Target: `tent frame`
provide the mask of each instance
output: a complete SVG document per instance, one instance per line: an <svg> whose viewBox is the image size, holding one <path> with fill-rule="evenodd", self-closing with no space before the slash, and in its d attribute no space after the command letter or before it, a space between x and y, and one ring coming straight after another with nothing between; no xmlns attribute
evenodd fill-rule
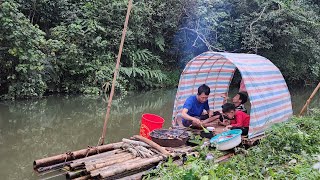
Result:
<svg viewBox="0 0 320 180"><path fill-rule="evenodd" d="M209 105L211 110L217 111L221 111L221 107L223 103L222 95L227 95L229 91L229 87L237 68L238 69L244 81L251 104L251 110L250 114L251 118L249 130L249 139L264 134L264 131L273 124L286 121L292 116L292 110L291 97L284 79L279 69L269 60L261 56L255 54L233 53L224 53L208 51L203 53L189 61L186 65L181 75L174 105L173 114L173 125L177 125L179 120L181 120L181 111L186 98L197 93L198 86L202 84L207 84L211 90L209 97Z"/></svg>

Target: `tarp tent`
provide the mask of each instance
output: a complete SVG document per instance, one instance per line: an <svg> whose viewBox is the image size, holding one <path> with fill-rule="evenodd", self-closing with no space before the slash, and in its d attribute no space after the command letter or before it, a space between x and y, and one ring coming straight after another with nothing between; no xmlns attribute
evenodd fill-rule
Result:
<svg viewBox="0 0 320 180"><path fill-rule="evenodd" d="M206 84L210 87L211 91L208 99L210 108L215 111L221 111L221 107L223 103L223 94L228 93L229 87L235 71L238 69L241 75L247 90L251 105L250 117L251 116L249 131L249 138L255 137L264 133L265 129L269 127L270 125L288 120L292 115L292 107L290 94L285 81L279 69L269 60L261 56L254 54L232 53L227 53L213 52L209 51L202 54L189 61L181 75L175 101L173 112L173 125L177 125L185 101L188 97L197 93L197 88L202 84Z"/></svg>

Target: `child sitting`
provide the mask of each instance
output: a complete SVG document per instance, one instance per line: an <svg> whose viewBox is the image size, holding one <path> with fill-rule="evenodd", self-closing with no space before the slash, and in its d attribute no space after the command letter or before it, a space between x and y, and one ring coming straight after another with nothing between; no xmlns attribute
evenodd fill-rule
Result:
<svg viewBox="0 0 320 180"><path fill-rule="evenodd" d="M242 131L242 135L247 135L249 130L250 118L250 116L245 113L241 111L236 111L236 108L234 104L230 103L227 103L222 106L222 110L224 114L230 121L230 125L225 126L229 129L241 129Z"/></svg>

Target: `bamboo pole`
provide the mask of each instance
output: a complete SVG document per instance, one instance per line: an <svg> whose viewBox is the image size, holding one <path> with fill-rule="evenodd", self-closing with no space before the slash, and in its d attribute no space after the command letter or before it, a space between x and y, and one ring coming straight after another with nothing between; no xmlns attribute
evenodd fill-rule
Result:
<svg viewBox="0 0 320 180"><path fill-rule="evenodd" d="M67 173L66 175L66 179L74 179L84 175L86 175L86 171L84 170L80 170L76 171L72 171Z"/></svg>
<svg viewBox="0 0 320 180"><path fill-rule="evenodd" d="M118 54L117 59L114 75L112 83L111 90L109 97L108 103L107 110L105 118L104 123L102 134L99 140L98 144L103 145L106 133L107 127L107 123L110 115L112 99L114 94L116 80L119 70L120 63L123 47L126 33L129 19L130 12L132 7L132 0L128 0L128 5L126 17L123 30Z"/></svg>
<svg viewBox="0 0 320 180"><path fill-rule="evenodd" d="M114 154L109 154L106 156L102 156L92 159L78 159L80 160L76 162L69 165L72 169L74 169L80 166L84 166L86 164L93 164L106 161L110 159L111 159L123 156L126 154L129 154L126 152L122 152L124 153Z"/></svg>
<svg viewBox="0 0 320 180"><path fill-rule="evenodd" d="M146 143L152 147L153 148L157 150L163 154L167 156L170 156L170 153L163 147L148 139L139 135L134 135L133 138L135 138Z"/></svg>
<svg viewBox="0 0 320 180"><path fill-rule="evenodd" d="M83 176L78 178L72 179L75 180L87 180L91 178L91 176L89 175L85 175L87 176Z"/></svg>
<svg viewBox="0 0 320 180"><path fill-rule="evenodd" d="M36 168L48 166L64 162L75 159L83 158L87 155L90 156L98 153L97 151L101 152L105 152L111 150L116 149L121 147L123 143L121 142L117 143L109 144L106 145L98 146L96 148L88 149L84 149L76 151L71 152L69 156L67 153L41 159L37 160L34 161L33 164L34 169L36 170Z"/></svg>
<svg viewBox="0 0 320 180"><path fill-rule="evenodd" d="M94 164L90 164L86 165L86 169L88 172L93 170L102 168L108 166L118 163L120 163L134 158L136 157L131 154L126 154L126 155L120 158L111 159L108 161L98 163Z"/></svg>
<svg viewBox="0 0 320 180"><path fill-rule="evenodd" d="M104 171L108 171L118 167L122 167L126 165L127 164L131 163L140 162L140 160L143 158L139 157L136 157L136 158L129 160L125 162L120 163L109 166L94 170L90 171L90 175L93 177L99 176L100 172Z"/></svg>
<svg viewBox="0 0 320 180"><path fill-rule="evenodd" d="M131 153L127 152L119 154L113 156L102 158L104 159L98 159L94 161L88 161L83 163L86 165L91 165L95 164L102 163L110 161L114 159L120 159L125 157L129 155L131 155Z"/></svg>
<svg viewBox="0 0 320 180"><path fill-rule="evenodd" d="M99 172L101 178L105 178L128 171L139 168L155 163L157 163L164 159L164 157L162 156L158 156L151 158L147 159L143 159L134 163L126 163L122 165L124 166L120 166L116 168L115 168L105 171L103 171Z"/></svg>
<svg viewBox="0 0 320 180"><path fill-rule="evenodd" d="M316 94L317 92L320 88L320 81L317 86L314 90L310 97L309 98L306 102L302 109L301 110L299 114L299 116L303 116L302 115L306 109L307 107L310 103L312 99Z"/></svg>

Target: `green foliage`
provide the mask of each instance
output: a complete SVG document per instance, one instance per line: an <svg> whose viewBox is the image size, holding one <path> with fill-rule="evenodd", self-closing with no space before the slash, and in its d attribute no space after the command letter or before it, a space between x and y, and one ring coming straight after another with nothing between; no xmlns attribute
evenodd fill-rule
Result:
<svg viewBox="0 0 320 180"><path fill-rule="evenodd" d="M136 90L176 86L179 68L183 67L185 62L206 50L252 53L257 53L270 59L282 72L289 84L300 84L306 80L316 82L320 77L320 44L319 40L320 22L320 9L318 1L312 0L248 0L244 1L236 0L191 0L153 1L140 0L134 1L131 13L121 61L121 66L117 83L117 93L124 93L129 90ZM99 1L85 0L76 1L68 0L51 1L47 0L28 1L16 0L5 0L1 3L0 16L0 66L1 70L0 79L0 95L7 98L24 97L40 97L46 92L57 92L99 94L106 92L107 86L111 83L127 8L127 0L103 0Z"/></svg>
<svg viewBox="0 0 320 180"><path fill-rule="evenodd" d="M287 81L291 84L299 84L306 80L317 83L320 78L319 70L320 68L320 48L319 35L320 27L319 4L317 1L305 0L300 1L294 0L249 0L245 1L235 0L206 0L190 1L186 0L184 6L186 10L186 16L179 32L176 37L177 45L177 51L183 53L184 60L188 60L196 55L208 50L233 52L256 53L264 56L271 60L281 70Z"/></svg>
<svg viewBox="0 0 320 180"><path fill-rule="evenodd" d="M2 90L3 86L1 86L2 91L6 91L6 95L13 98L18 97L41 96L46 89L46 83L43 76L45 72L45 66L47 62L45 51L46 41L44 37L45 33L38 29L38 27L31 24L28 20L18 9L18 5L11 1L1 3L0 12L0 40L1 52L4 51L0 55L0 67L1 71L0 80L1 84L7 85L7 89Z"/></svg>
<svg viewBox="0 0 320 180"><path fill-rule="evenodd" d="M236 155L227 162L216 164L211 161L204 160L204 157L188 159L187 163L184 166L180 167L170 162L164 164L158 169L154 171L155 176L150 175L145 179L232 179L320 179L320 174L319 170L313 168L313 164L317 163L316 155L319 155L320 151L320 140L319 138L320 134L318 130L320 127L320 114L315 114L314 116L302 118L294 117L291 121L274 126L267 134L267 137L262 140L260 144L249 149L246 155ZM208 152L205 148L201 154L207 154ZM214 158L219 157L219 154L214 154Z"/></svg>

